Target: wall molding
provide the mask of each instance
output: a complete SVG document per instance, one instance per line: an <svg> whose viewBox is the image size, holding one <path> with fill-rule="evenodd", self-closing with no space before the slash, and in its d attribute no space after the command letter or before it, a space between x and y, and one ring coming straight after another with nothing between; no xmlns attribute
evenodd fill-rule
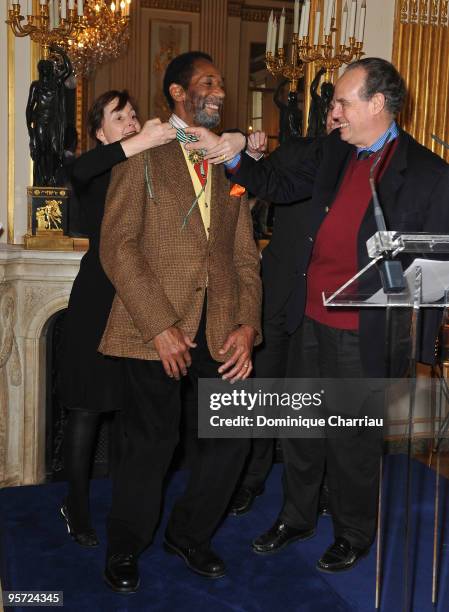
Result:
<svg viewBox="0 0 449 612"><path fill-rule="evenodd" d="M229 0L228 5L228 17L235 17L239 18L243 21L252 22L268 22L269 17L272 7L251 5L244 5L244 0ZM157 9L164 10L171 10L183 12L201 13L201 0L141 0L141 8ZM293 19L293 10L286 8L286 19L287 23L292 23Z"/></svg>
<svg viewBox="0 0 449 612"><path fill-rule="evenodd" d="M145 8L167 10L174 10L178 11L187 12L200 13L201 4L201 0L141 0L141 8Z"/></svg>

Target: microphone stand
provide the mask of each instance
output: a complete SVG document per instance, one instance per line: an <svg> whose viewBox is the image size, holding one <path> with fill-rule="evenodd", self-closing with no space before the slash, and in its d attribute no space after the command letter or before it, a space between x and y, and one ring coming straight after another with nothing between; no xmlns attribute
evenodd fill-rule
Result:
<svg viewBox="0 0 449 612"><path fill-rule="evenodd" d="M443 146L444 148L449 149L449 144L444 141L438 137L434 134L431 135L431 136L433 140L434 140L439 144Z"/></svg>
<svg viewBox="0 0 449 612"><path fill-rule="evenodd" d="M391 294L402 293L407 288L401 261L392 259L391 253L384 251L382 260L378 265L382 286L385 294ZM375 221L378 232L383 232L387 231L385 219L379 200L376 188L375 177L375 170L380 161L384 150L390 138L389 134L387 139L377 155L370 169L369 181L372 195Z"/></svg>

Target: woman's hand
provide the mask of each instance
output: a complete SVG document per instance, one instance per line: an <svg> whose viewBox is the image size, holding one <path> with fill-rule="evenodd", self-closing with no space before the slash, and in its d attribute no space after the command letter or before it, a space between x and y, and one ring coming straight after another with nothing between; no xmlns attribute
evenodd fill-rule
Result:
<svg viewBox="0 0 449 612"><path fill-rule="evenodd" d="M213 164L219 164L232 159L245 147L246 139L244 135L239 132L223 133L220 137L203 127L185 128L185 133L194 135L198 138L197 142L190 143L185 146L186 150L204 149L207 153L204 158Z"/></svg>
<svg viewBox="0 0 449 612"><path fill-rule="evenodd" d="M152 148L167 144L176 138L176 130L169 122L162 123L159 118L154 118L156 119L147 120L138 134L146 144L146 148Z"/></svg>
<svg viewBox="0 0 449 612"><path fill-rule="evenodd" d="M167 144L176 138L176 129L172 127L170 123L163 123L157 118L146 121L140 132L121 142L121 145L127 158L139 153L145 150Z"/></svg>
<svg viewBox="0 0 449 612"><path fill-rule="evenodd" d="M188 127L184 129L186 134L190 134L195 136L198 140L194 142L188 143L184 146L187 151L202 149L208 151L216 146L219 140L219 136L204 127Z"/></svg>

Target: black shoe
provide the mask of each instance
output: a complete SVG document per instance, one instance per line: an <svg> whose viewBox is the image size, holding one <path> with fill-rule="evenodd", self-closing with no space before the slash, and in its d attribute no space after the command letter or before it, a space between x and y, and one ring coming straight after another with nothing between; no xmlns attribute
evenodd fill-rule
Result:
<svg viewBox="0 0 449 612"><path fill-rule="evenodd" d="M69 515L66 503L64 503L60 509L61 514L65 520L69 535L73 538L75 542L85 547L95 547L99 545L99 541L97 537L96 533L94 529L89 527L81 530L76 531L73 527Z"/></svg>
<svg viewBox="0 0 449 612"><path fill-rule="evenodd" d="M338 537L335 541L326 551L322 557L317 561L317 569L327 573L335 573L351 569L357 562L369 553L369 548L362 549L351 546L350 542L342 537Z"/></svg>
<svg viewBox="0 0 449 612"><path fill-rule="evenodd" d="M315 529L299 529L288 526L281 520L277 520L270 530L257 538L252 542L252 547L255 552L261 554L269 554L278 552L293 542L307 540L315 535Z"/></svg>
<svg viewBox="0 0 449 612"><path fill-rule="evenodd" d="M138 590L140 580L136 555L129 553L115 553L107 557L104 575L104 580L112 590L121 593L132 593Z"/></svg>
<svg viewBox="0 0 449 612"><path fill-rule="evenodd" d="M226 572L225 564L210 548L204 549L199 549L179 546L165 537L164 542L164 549L171 554L175 554L184 560L186 564L193 572L209 578L219 578L224 576Z"/></svg>
<svg viewBox="0 0 449 612"><path fill-rule="evenodd" d="M236 492L231 500L229 510L229 514L235 516L244 514L249 512L256 498L261 495L265 491L263 486L257 489L252 488L247 486L241 486Z"/></svg>

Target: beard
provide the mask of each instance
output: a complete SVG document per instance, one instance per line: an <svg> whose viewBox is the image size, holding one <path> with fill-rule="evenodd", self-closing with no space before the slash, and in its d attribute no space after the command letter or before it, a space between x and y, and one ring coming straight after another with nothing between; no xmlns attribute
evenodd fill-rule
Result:
<svg viewBox="0 0 449 612"><path fill-rule="evenodd" d="M209 129L217 127L219 124L221 119L220 115L220 111L222 107L222 102L220 99L212 98L193 97L187 106L188 110L193 112L193 117L195 125L204 127ZM206 109L206 104L209 103L218 106L218 110L212 113L211 111Z"/></svg>

